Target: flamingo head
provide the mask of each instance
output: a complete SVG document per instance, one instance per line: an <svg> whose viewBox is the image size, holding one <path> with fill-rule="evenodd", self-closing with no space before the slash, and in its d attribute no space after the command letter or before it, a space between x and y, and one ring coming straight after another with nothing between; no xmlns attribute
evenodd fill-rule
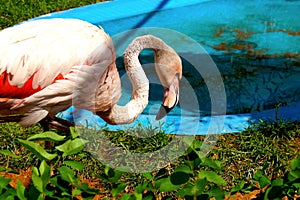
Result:
<svg viewBox="0 0 300 200"><path fill-rule="evenodd" d="M154 51L155 53L155 69L164 89L164 95L161 107L160 107L159 111L156 116L156 120L159 120L166 116L178 103L179 101L179 83L182 76L182 64L181 60L179 56L172 48L168 48L168 49Z"/></svg>

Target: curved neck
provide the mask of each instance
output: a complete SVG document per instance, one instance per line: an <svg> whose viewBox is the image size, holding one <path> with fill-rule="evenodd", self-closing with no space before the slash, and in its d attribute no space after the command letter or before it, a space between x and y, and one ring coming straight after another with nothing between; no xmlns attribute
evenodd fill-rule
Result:
<svg viewBox="0 0 300 200"><path fill-rule="evenodd" d="M127 74L131 82L133 89L132 95L132 99L124 106L114 105L110 110L105 116L101 116L104 120L111 124L124 124L133 122L138 116L144 110L148 103L149 91L149 81L139 61L138 57L140 53L143 49L148 48L153 49L155 52L163 50L168 50L169 48L163 41L155 37L150 35L146 35L137 38L129 45L124 54L124 62Z"/></svg>

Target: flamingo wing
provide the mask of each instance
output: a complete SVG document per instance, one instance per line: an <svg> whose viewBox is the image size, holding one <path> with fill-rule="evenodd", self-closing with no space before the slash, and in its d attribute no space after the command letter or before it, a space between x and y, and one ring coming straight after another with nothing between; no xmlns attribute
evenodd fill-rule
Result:
<svg viewBox="0 0 300 200"><path fill-rule="evenodd" d="M72 94L78 73L83 67L92 68L88 73L93 73L93 68L99 68L102 73L115 59L114 49L110 38L103 30L93 25L83 21L75 19L45 19L27 22L0 31L0 115L4 115L10 113L20 113L29 115L25 124L32 124L33 113L41 112L41 119L50 112L53 114L65 109L71 104ZM39 121L40 119L35 119L33 123Z"/></svg>

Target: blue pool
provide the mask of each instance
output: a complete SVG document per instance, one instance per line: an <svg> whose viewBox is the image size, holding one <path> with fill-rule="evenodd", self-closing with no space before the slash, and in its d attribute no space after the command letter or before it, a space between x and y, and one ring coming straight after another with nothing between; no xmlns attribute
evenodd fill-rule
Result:
<svg viewBox="0 0 300 200"><path fill-rule="evenodd" d="M150 81L150 103L134 124L118 126L108 126L101 119L86 111L80 111L74 116L69 115L71 109L58 115L71 120L79 124L101 127L105 126L110 129L123 129L140 123L155 126L162 126L168 133L196 135L204 135L208 133L230 133L244 130L253 121L260 119L270 119L281 118L287 120L300 120L300 1L294 0L256 0L252 1L232 0L228 1L222 0L150 0L117 0L112 2L101 3L43 16L38 18L51 18L55 17L68 18L79 18L101 26L113 39L118 57L117 61L122 79L122 86L123 92L120 104L126 103L131 98L131 86L126 76L122 61L122 53L135 36L146 34L151 34L159 36L174 48L180 55L183 61L183 76L180 99L180 104L162 121L158 122L154 120L162 98L162 91L151 64L146 64L153 62L152 53L145 50L140 58Z"/></svg>

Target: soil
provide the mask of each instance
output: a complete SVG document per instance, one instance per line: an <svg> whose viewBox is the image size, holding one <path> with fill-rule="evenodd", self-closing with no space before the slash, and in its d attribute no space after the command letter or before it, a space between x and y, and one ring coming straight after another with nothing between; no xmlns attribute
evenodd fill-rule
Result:
<svg viewBox="0 0 300 200"><path fill-rule="evenodd" d="M6 172L0 172L0 175L6 178L8 178L12 179L10 183L10 186L14 187L12 188L17 188L17 183L18 179L26 188L28 188L31 182L32 170L28 168L29 169L21 170L19 174Z"/></svg>

